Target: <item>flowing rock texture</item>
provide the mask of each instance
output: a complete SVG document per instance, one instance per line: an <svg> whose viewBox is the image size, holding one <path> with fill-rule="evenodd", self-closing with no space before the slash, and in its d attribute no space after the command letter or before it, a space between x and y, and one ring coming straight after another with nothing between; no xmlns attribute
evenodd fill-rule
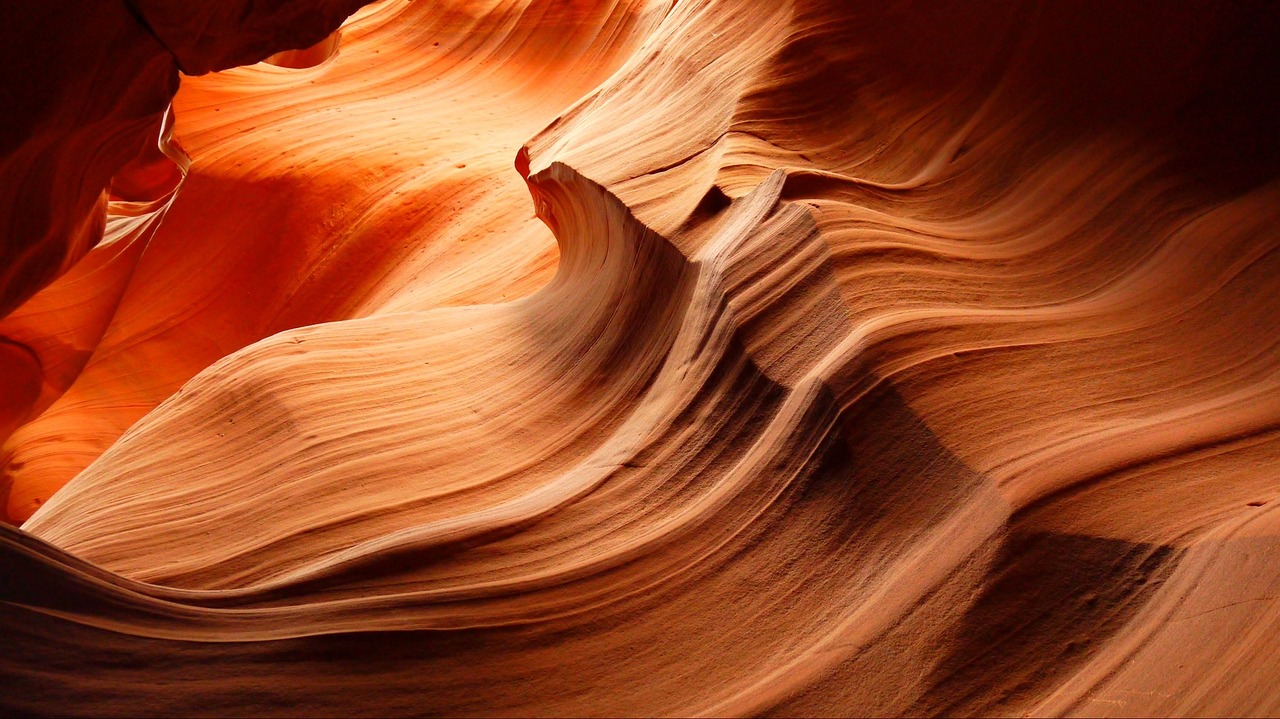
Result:
<svg viewBox="0 0 1280 719"><path fill-rule="evenodd" d="M1272 715L1280 713L1280 47L1278 4L784 0L208 0L41 0L0 7L0 498L0 713L75 715Z"/></svg>

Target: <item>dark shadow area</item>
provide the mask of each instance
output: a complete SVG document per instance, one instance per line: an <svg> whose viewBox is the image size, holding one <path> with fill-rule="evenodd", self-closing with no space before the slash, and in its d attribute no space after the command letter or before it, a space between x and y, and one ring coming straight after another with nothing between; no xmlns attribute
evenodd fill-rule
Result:
<svg viewBox="0 0 1280 719"><path fill-rule="evenodd" d="M909 713L923 715L981 716L1004 715L1026 710L1023 703L1043 698L1045 690L1086 662L1103 642L1132 619L1172 570L1179 552L1168 547L1086 536L1030 531L1015 531L1006 542L988 585L961 621L953 652L939 663L929 679L930 691Z"/></svg>

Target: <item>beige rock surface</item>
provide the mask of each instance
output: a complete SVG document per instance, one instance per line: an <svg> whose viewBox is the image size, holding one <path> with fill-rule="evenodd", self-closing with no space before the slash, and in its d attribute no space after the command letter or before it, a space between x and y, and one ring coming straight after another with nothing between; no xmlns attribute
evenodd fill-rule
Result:
<svg viewBox="0 0 1280 719"><path fill-rule="evenodd" d="M137 54L170 73L271 61L183 79L171 109L146 115L157 149L131 147L109 171L87 175L76 212L105 216L101 237L58 229L66 269L0 286L21 305L0 322L5 476L14 526L0 525L0 658L7 711L136 715L1268 715L1280 712L1280 608L1280 155L1279 14L1271 4L1124 5L712 0L609 2L384 0L354 12L339 3L301 28L296 5L267 2L253 24L230 2L197 21L169 6L146 37L183 38ZM40 140L48 157L80 157L65 138Z"/></svg>

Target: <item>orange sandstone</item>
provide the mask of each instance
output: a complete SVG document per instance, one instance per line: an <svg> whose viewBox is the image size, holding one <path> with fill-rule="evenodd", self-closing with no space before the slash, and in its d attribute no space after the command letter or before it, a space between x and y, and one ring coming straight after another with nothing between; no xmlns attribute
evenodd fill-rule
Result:
<svg viewBox="0 0 1280 719"><path fill-rule="evenodd" d="M31 101L6 119L0 178L8 193L0 352L0 455L12 526L0 524L1 706L13 713L276 715L1252 715L1280 713L1277 591L1280 580L1280 176L1280 14L1268 3L1162 5L782 2L735 0L305 3L212 2L200 10L141 0L74 15L33 8L5 10L56 40L13 39L6 49L49 64L47 84L3 83Z"/></svg>

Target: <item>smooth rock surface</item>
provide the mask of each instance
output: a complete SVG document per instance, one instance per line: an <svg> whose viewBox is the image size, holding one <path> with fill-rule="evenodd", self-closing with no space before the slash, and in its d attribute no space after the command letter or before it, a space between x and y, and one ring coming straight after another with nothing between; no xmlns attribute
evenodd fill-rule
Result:
<svg viewBox="0 0 1280 719"><path fill-rule="evenodd" d="M1003 715L1276 715L1280 702L1280 228L1280 12L1272 3L850 3L834 0L495 0L185 4L139 0L78 11L21 6L2 13L46 30L43 42L10 38L4 51L49 67L37 85L8 70L3 90L29 99L0 135L0 219L8 225L0 285L0 458L9 524L0 524L0 707L7 713L114 715Z"/></svg>

